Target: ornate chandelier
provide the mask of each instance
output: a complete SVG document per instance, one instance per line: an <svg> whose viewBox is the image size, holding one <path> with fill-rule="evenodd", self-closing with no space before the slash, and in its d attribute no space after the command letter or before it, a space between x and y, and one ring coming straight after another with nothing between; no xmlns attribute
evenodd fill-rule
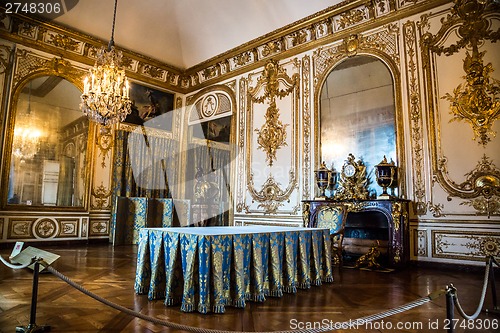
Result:
<svg viewBox="0 0 500 333"><path fill-rule="evenodd" d="M120 67L122 60L122 52L115 50L114 43L114 33L116 14L117 0L115 0L111 38L107 48L102 47L98 53L95 65L90 70L90 75L84 78L84 91L81 97L81 103L80 108L90 119L107 127L124 120L131 111L131 102L129 98L129 82L125 75L125 70Z"/></svg>
<svg viewBox="0 0 500 333"><path fill-rule="evenodd" d="M27 112L23 114L19 114L16 118L13 141L12 152L14 156L23 160L33 158L38 152L40 148L40 139L43 133L38 127L37 124L41 122L36 116L31 113L31 81L30 84L28 99L28 105Z"/></svg>
<svg viewBox="0 0 500 333"><path fill-rule="evenodd" d="M13 152L14 156L23 159L29 159L33 158L40 148L40 137L42 136L42 132L32 124L32 118L29 117L29 115L24 115L22 119L19 123L19 125L16 125L14 132L13 147Z"/></svg>

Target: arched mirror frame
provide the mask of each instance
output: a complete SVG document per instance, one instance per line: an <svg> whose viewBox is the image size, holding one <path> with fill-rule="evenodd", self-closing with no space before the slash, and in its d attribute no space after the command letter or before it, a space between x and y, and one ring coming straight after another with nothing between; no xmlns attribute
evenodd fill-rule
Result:
<svg viewBox="0 0 500 333"><path fill-rule="evenodd" d="M43 65L30 71L28 75L20 77L18 81L14 82L9 97L8 111L6 121L5 143L2 157L3 163L1 183L2 188L1 205L2 209L7 210L50 211L77 211L82 212L88 210L90 181L91 163L94 152L92 148L92 134L95 130L95 126L91 121L89 124L89 129L87 137L87 148L85 166L84 193L83 206L53 206L31 205L22 205L22 208L15 204L8 204L8 191L7 191L11 166L12 150L18 101L23 90L28 83L35 79L46 76L56 76L68 81L72 84L81 92L83 91L83 78L86 74L85 71L74 67L68 62L62 59L54 58ZM19 76L19 73L14 74Z"/></svg>
<svg viewBox="0 0 500 333"><path fill-rule="evenodd" d="M320 128L321 104L320 102L321 94L324 84L330 74L338 65L354 56L367 56L375 58L383 63L388 69L393 80L394 101L395 113L396 149L397 161L395 161L398 168L398 186L400 198L407 198L406 175L405 141L404 136L404 117L402 109L401 84L401 77L397 66L391 58L382 52L373 51L367 52L358 52L352 56L345 54L335 59L329 66L325 67L324 72L318 76L314 89L314 110L315 146L314 154L315 162L314 171L321 165L321 132Z"/></svg>

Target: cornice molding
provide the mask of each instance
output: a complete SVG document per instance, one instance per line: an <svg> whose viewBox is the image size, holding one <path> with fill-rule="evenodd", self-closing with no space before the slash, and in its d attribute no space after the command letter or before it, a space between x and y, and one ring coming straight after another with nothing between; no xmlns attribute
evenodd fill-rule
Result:
<svg viewBox="0 0 500 333"><path fill-rule="evenodd" d="M158 86L179 93L186 94L220 82L263 66L270 58L281 60L313 49L319 46L340 40L351 34L370 29L452 2L451 0L398 1L386 0L348 0L257 38L187 69L180 69L162 62L119 47L116 48L123 52L127 74L130 78ZM18 43L91 66L94 64L97 50L101 47L107 45L107 42L50 22L15 14L7 17L9 24L3 30L0 25L0 37L13 42ZM31 37L25 33L31 30Z"/></svg>

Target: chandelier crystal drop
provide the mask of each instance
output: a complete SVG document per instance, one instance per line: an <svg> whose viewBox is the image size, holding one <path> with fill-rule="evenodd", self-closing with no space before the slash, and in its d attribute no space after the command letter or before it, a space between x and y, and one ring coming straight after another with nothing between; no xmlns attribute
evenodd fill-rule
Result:
<svg viewBox="0 0 500 333"><path fill-rule="evenodd" d="M129 82L125 75L125 70L120 67L122 63L122 52L115 50L114 43L114 31L116 15L117 0L115 0L113 23L111 39L106 50L103 46L99 51L94 67L90 69L90 74L84 80L84 90L81 96L81 101L80 108L89 119L107 127L125 120L126 116L131 113L131 102L129 98L129 91L130 87Z"/></svg>

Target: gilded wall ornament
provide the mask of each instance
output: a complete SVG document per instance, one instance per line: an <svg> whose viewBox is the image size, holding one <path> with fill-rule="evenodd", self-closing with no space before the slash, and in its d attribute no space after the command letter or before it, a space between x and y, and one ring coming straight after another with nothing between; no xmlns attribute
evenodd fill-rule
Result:
<svg viewBox="0 0 500 333"><path fill-rule="evenodd" d="M103 169L106 168L106 160L108 157L108 155L113 147L113 133L104 131L97 131L96 134L96 139L97 145L99 149L99 155L102 157L101 166Z"/></svg>
<svg viewBox="0 0 500 333"><path fill-rule="evenodd" d="M295 89L298 84L298 76L294 75L293 78L289 78L284 71L275 60L270 60L266 65L262 74L258 81L257 87L253 88L249 88L248 93L252 102L257 103L263 103L267 100L269 104L265 116L265 122L260 129L255 129L257 136L258 149L264 150L266 154L266 161L270 167L276 159L276 152L282 147L287 145L286 141L287 135L286 129L289 124L283 124L280 120L279 110L276 105L276 98L282 98L287 96ZM253 96L260 86L264 86L264 94L259 97ZM289 85L284 89L279 88L281 80Z"/></svg>
<svg viewBox="0 0 500 333"><path fill-rule="evenodd" d="M282 201L287 198L286 192L289 191L284 191L280 188L280 184L278 184L271 174L263 185L260 191L252 191L253 196L260 202L257 208L264 208L264 213L269 214L276 214L279 207L283 205ZM253 189L253 185L251 188Z"/></svg>
<svg viewBox="0 0 500 333"><path fill-rule="evenodd" d="M447 200L451 200L451 196L457 196L464 199L477 199L460 203L463 205L468 205L476 209L479 214L494 215L498 214L498 203L500 199L500 169L497 168L485 154L478 163L475 169L465 174L466 180L459 184L454 182L448 178L448 173L446 163L446 158L441 159L439 165L440 176L443 177L443 182L450 194Z"/></svg>
<svg viewBox="0 0 500 333"><path fill-rule="evenodd" d="M287 145L286 140L287 135L286 130L288 124L284 125L279 119L279 110L276 106L276 102L273 100L267 110L265 116L265 124L259 129L254 129L258 136L257 141L259 147L257 148L265 151L267 156L266 160L269 166L273 166L273 161L276 160L276 154L278 149Z"/></svg>
<svg viewBox="0 0 500 333"><path fill-rule="evenodd" d="M447 216L441 211L444 209L444 205L442 204L433 204L432 202L428 202L427 204L430 212L432 213L433 217L443 217Z"/></svg>
<svg viewBox="0 0 500 333"><path fill-rule="evenodd" d="M489 76L493 71L491 62L485 65L483 59L486 51L480 52L479 48L487 41L494 43L500 39L500 29L492 31L489 23L485 16L488 12L498 10L498 5L490 1L466 0L455 0L451 13L442 21L442 25L436 36L429 33L424 34L422 41L423 49L439 55L451 56L466 48L471 51L466 51L466 57L463 61L464 77L465 82L459 85L454 89L453 94L447 93L442 97L450 102L450 112L453 116L452 121L466 121L470 123L474 133L474 140L478 139L479 144L486 145L496 133L491 130L494 123L500 116L500 82ZM459 38L457 42L448 46L438 45L445 34L453 28Z"/></svg>
<svg viewBox="0 0 500 333"><path fill-rule="evenodd" d="M51 34L53 33L49 34L47 39L46 42L55 46L55 47L62 48L69 51L76 51L80 45L81 44L77 41L65 35L61 34Z"/></svg>
<svg viewBox="0 0 500 333"><path fill-rule="evenodd" d="M490 77L490 73L494 71L490 62L484 66L483 61L484 52L477 52L477 46L476 44L471 55L468 51L463 67L466 74L467 75L463 76L466 82L456 87L452 95L447 92L442 98L450 102L451 113L454 117L449 121L466 121L471 124L474 134L474 140L478 139L478 142L484 146L491 141L491 137L495 137L496 133L492 129L493 124L500 116L500 81Z"/></svg>
<svg viewBox="0 0 500 333"><path fill-rule="evenodd" d="M112 189L107 189L101 181L101 185L92 189L92 195L95 199L95 204L92 205L92 208L97 209L104 209L109 207L108 202L112 194Z"/></svg>
<svg viewBox="0 0 500 333"><path fill-rule="evenodd" d="M356 9L341 14L339 18L336 23L337 23L340 28L344 29L351 26L359 23L368 18L367 10L365 9Z"/></svg>
<svg viewBox="0 0 500 333"><path fill-rule="evenodd" d="M492 237L485 237L481 242L480 249L482 254L486 256L497 256L497 258L500 254L500 243L499 239L496 239Z"/></svg>
<svg viewBox="0 0 500 333"><path fill-rule="evenodd" d="M359 46L359 42L358 35L354 34L355 35L351 35L346 39L344 41L345 46L344 46L347 51L347 55L350 57L355 56L357 53Z"/></svg>

